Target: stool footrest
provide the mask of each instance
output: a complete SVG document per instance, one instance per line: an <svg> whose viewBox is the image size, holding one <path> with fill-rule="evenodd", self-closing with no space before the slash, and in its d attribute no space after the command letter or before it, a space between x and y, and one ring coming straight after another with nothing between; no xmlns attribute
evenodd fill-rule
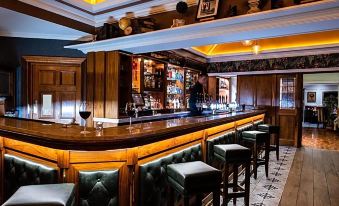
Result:
<svg viewBox="0 0 339 206"><path fill-rule="evenodd" d="M236 192L230 193L228 194L228 198L235 198L244 197L245 196L245 192L243 191L239 191L241 192Z"/></svg>

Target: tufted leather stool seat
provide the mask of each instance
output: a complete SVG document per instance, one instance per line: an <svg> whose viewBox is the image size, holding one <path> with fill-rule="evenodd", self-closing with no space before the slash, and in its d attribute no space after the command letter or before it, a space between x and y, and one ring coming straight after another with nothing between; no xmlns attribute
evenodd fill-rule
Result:
<svg viewBox="0 0 339 206"><path fill-rule="evenodd" d="M73 206L75 203L74 184L69 183L67 184L57 184L35 185L23 186L18 189L2 206L32 206L37 205L60 206Z"/></svg>
<svg viewBox="0 0 339 206"><path fill-rule="evenodd" d="M201 161L196 161L194 162L180 163L176 164L172 164L167 166L167 173L169 185L178 192L184 195L184 205L187 206L189 205L189 195L198 194L198 201L201 205L200 193L213 192L213 205L215 206L220 204L220 190L221 182L222 178L221 171L214 168Z"/></svg>
<svg viewBox="0 0 339 206"><path fill-rule="evenodd" d="M276 153L276 157L278 161L279 159L279 141L280 127L278 126L267 124L261 124L257 126L259 131L267 132L269 135L270 137L273 133L274 135L274 145L270 145L270 151L275 151Z"/></svg>
<svg viewBox="0 0 339 206"><path fill-rule="evenodd" d="M236 202L236 198L244 197L244 202L246 206L250 205L249 204L250 182L250 171L251 151L247 148L237 144L228 144L224 145L214 145L214 156L218 159L223 162L225 166L224 169L223 192L223 205L227 205L228 202L232 197L234 202ZM238 167L243 164L245 168L245 188L240 187L238 184ZM229 168L232 163L233 167L233 183L229 183L229 172L230 172ZM233 193L229 193L228 188L233 188Z"/></svg>
<svg viewBox="0 0 339 206"><path fill-rule="evenodd" d="M265 169L266 177L268 177L268 172L269 156L269 152L270 138L267 132L259 131L246 131L242 132L242 141L246 144L250 144L252 149L253 157L253 167L254 177L256 180L257 176L257 170L258 166L263 165L265 165ZM265 155L264 159L259 159L258 156L261 149L264 149L265 153Z"/></svg>
<svg viewBox="0 0 339 206"><path fill-rule="evenodd" d="M237 144L226 144L224 145L214 145L214 156L222 160L223 161L233 163L231 162L248 161L249 157L250 157L251 153L250 149L247 148Z"/></svg>

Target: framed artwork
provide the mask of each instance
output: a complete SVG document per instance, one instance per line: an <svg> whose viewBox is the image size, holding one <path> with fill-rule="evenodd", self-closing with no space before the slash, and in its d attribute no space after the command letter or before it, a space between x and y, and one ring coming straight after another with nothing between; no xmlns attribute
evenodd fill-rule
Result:
<svg viewBox="0 0 339 206"><path fill-rule="evenodd" d="M219 7L219 0L199 0L197 15L197 19L200 20L208 19L212 18L212 19L217 16Z"/></svg>
<svg viewBox="0 0 339 206"><path fill-rule="evenodd" d="M315 103L316 101L316 92L307 92L307 102L310 103Z"/></svg>

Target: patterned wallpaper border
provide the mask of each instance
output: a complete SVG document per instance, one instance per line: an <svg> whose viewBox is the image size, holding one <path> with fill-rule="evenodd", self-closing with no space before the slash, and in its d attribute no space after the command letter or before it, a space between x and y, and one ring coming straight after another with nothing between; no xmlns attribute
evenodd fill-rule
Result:
<svg viewBox="0 0 339 206"><path fill-rule="evenodd" d="M237 72L260 71L280 70L301 69L320 68L324 68L339 67L339 53L335 53L331 54L314 55L306 56L290 57L280 58L264 59L256 60L236 61L226 62L222 62L210 63L207 68L207 73L218 73Z"/></svg>

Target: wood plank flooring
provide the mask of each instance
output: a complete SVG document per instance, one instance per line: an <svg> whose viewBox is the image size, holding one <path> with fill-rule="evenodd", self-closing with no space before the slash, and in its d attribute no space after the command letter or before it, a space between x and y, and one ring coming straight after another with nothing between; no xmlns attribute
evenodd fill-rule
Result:
<svg viewBox="0 0 339 206"><path fill-rule="evenodd" d="M303 146L308 147L316 148L320 149L339 150L339 131L334 131L327 129L307 128L303 128L302 143Z"/></svg>
<svg viewBox="0 0 339 206"><path fill-rule="evenodd" d="M317 149L308 147L297 149L295 156L284 190L279 206L339 206L339 151Z"/></svg>

